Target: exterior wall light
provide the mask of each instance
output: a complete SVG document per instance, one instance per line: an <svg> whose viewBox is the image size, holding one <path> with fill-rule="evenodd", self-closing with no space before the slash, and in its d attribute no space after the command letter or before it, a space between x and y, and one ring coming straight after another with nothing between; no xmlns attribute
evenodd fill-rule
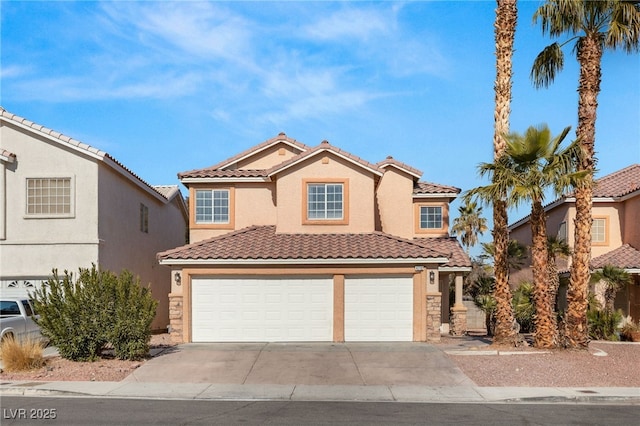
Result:
<svg viewBox="0 0 640 426"><path fill-rule="evenodd" d="M176 271L174 275L174 280L176 284L176 285L180 286L181 284L181 273L178 271Z"/></svg>
<svg viewBox="0 0 640 426"><path fill-rule="evenodd" d="M429 280L430 284L434 284L435 280L435 273L432 271L430 271L429 274Z"/></svg>

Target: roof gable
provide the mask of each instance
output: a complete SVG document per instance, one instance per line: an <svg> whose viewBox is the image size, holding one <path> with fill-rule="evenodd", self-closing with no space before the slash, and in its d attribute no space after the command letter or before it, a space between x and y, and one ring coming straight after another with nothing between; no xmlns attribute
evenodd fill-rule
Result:
<svg viewBox="0 0 640 426"><path fill-rule="evenodd" d="M418 179L422 176L423 172L404 163L395 160L392 156L388 156L386 159L376 164L379 168L384 169L389 167L393 167L398 169Z"/></svg>
<svg viewBox="0 0 640 426"><path fill-rule="evenodd" d="M88 156L104 163L122 175L131 182L145 191L154 197L164 202L169 201L163 194L113 157L107 153L80 141L16 115L9 112L0 106L0 120L6 122L10 123L28 132L36 134L43 137L53 143L70 149L83 155ZM15 161L15 154L9 153L12 157Z"/></svg>
<svg viewBox="0 0 640 426"><path fill-rule="evenodd" d="M325 140L321 144L298 155L268 170L267 175L270 177L282 172L308 159L319 155L323 153L331 153L358 167L366 170L378 176L382 176L382 172L377 165L370 163L363 159L334 146Z"/></svg>

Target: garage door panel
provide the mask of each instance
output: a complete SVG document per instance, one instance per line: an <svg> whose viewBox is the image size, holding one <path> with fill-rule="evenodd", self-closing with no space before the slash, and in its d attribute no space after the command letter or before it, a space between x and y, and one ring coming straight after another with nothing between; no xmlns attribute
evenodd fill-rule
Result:
<svg viewBox="0 0 640 426"><path fill-rule="evenodd" d="M192 282L192 341L197 342L244 341L331 341L333 337L333 280L329 278L246 278L194 278Z"/></svg>
<svg viewBox="0 0 640 426"><path fill-rule="evenodd" d="M350 341L411 341L413 337L413 279L409 277L348 277L345 281L345 340Z"/></svg>

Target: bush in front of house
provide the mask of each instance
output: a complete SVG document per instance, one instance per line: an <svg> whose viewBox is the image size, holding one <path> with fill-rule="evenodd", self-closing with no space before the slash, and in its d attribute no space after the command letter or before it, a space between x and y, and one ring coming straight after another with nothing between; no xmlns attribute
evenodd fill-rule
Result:
<svg viewBox="0 0 640 426"><path fill-rule="evenodd" d="M113 327L109 335L109 341L112 345L116 356L120 359L138 359L144 357L149 351L149 343L151 336L151 324L156 314L157 301L152 297L149 289L141 286L138 279L134 279L133 275L128 271L123 271L118 278L115 294L115 301L114 305L115 311Z"/></svg>
<svg viewBox="0 0 640 426"><path fill-rule="evenodd" d="M111 343L118 359L135 359L146 355L151 334L151 322L154 318L157 302L152 298L149 290L141 287L139 282L128 271L124 271L118 276L108 270L100 270L94 264L91 269L80 268L77 280L66 270L63 277L59 277L56 270L46 284L32 295L36 311L41 316L37 321L42 330L42 334L50 340L51 344L56 346L61 356L74 361L92 361L98 359L107 344Z"/></svg>

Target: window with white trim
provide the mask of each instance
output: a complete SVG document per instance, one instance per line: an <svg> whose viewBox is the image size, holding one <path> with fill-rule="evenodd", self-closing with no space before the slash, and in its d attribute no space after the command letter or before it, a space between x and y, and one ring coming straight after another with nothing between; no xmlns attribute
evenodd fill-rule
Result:
<svg viewBox="0 0 640 426"><path fill-rule="evenodd" d="M195 221L201 224L225 224L229 223L230 209L230 195L228 189L218 189L214 190L208 189L206 190L196 190Z"/></svg>
<svg viewBox="0 0 640 426"><path fill-rule="evenodd" d="M559 225L557 235L557 239L560 241L567 241L567 229L566 222L561 222Z"/></svg>
<svg viewBox="0 0 640 426"><path fill-rule="evenodd" d="M420 229L443 229L442 214L442 206L420 206L420 220L419 218Z"/></svg>
<svg viewBox="0 0 640 426"><path fill-rule="evenodd" d="M606 219L602 218L594 218L592 224L591 235L592 243L606 243Z"/></svg>
<svg viewBox="0 0 640 426"><path fill-rule="evenodd" d="M342 220L344 217L344 185L341 183L310 183L307 187L307 219L312 220Z"/></svg>
<svg viewBox="0 0 640 426"><path fill-rule="evenodd" d="M70 216L72 213L72 191L71 178L26 178L26 214L29 216Z"/></svg>

